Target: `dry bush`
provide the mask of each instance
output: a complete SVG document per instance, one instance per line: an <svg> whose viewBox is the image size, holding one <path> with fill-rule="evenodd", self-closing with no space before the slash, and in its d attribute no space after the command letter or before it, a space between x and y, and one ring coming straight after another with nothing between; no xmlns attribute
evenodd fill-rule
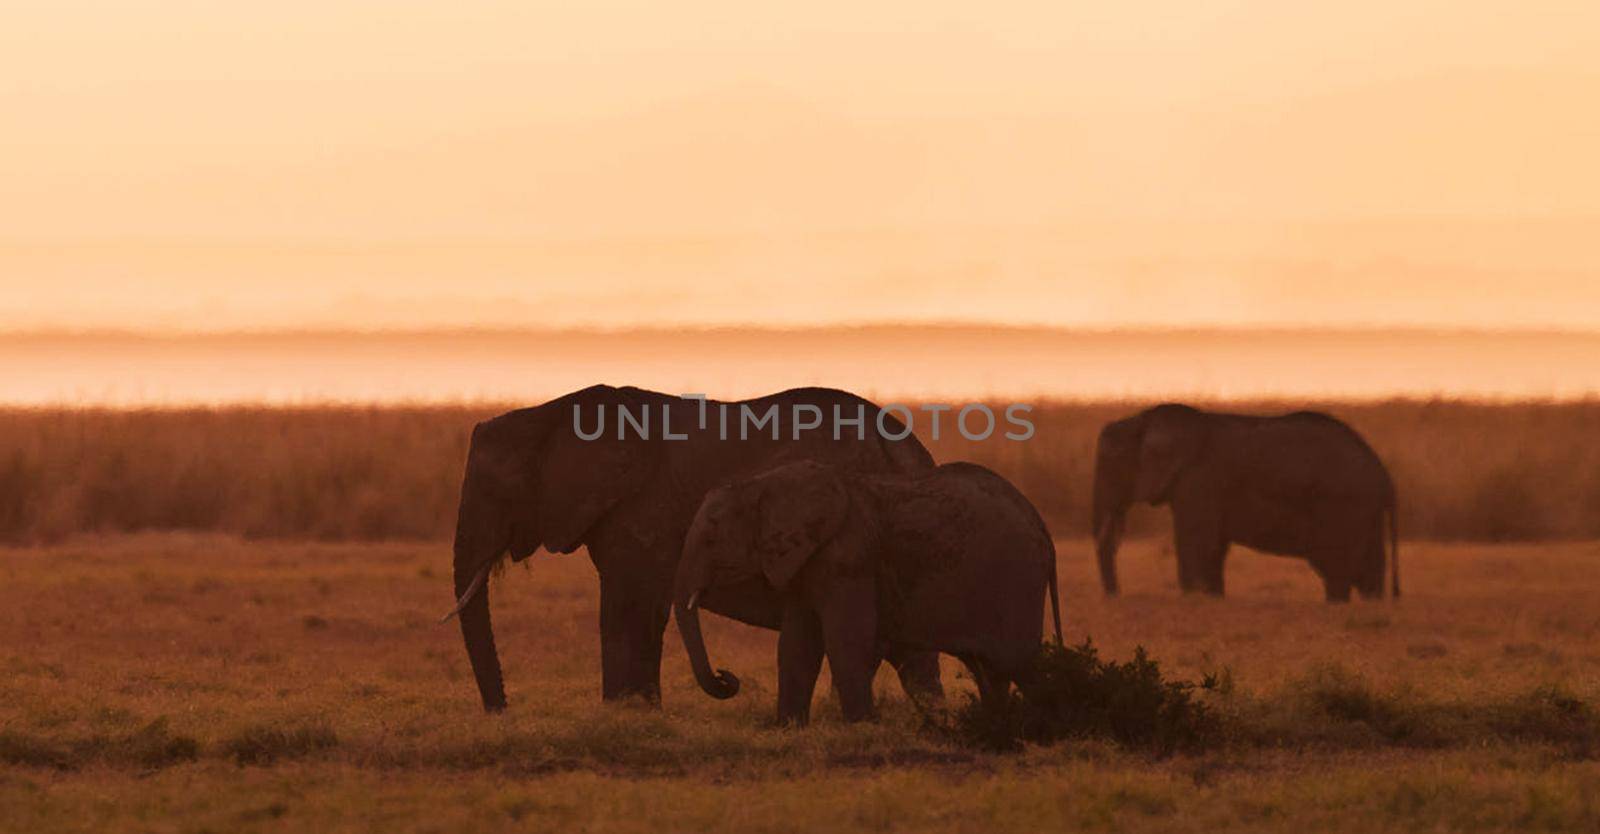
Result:
<svg viewBox="0 0 1600 834"><path fill-rule="evenodd" d="M324 720L290 726L262 724L251 725L226 738L221 745L222 752L239 764L271 765L283 759L300 758L336 748L339 743L335 732Z"/></svg>
<svg viewBox="0 0 1600 834"><path fill-rule="evenodd" d="M221 531L249 537L336 540L443 539L449 536L467 441L473 422L506 409L498 406L177 409L132 411L41 409L0 411L0 542L54 541L68 534L169 530ZM1403 536L1484 541L1574 540L1600 535L1600 402L1492 405L1444 401L1398 401L1381 403L1314 405L1345 419L1364 434L1390 465L1400 490ZM1095 438L1100 426L1141 406L1126 404L1041 404L1031 414L1037 434L1025 443L1003 439L1004 422L986 442L965 441L954 428L954 414L946 414L939 439L932 438L926 413L917 412L918 431L940 461L969 460L988 465L1010 478L1038 505L1058 536L1086 534ZM1153 510L1136 512L1130 523L1135 533L1163 529L1164 515ZM1227 407L1267 414L1306 407L1306 403L1246 403Z"/></svg>
<svg viewBox="0 0 1600 834"><path fill-rule="evenodd" d="M172 732L166 718L160 717L137 728L114 733L98 732L88 736L63 740L12 730L0 730L0 761L10 765L72 769L94 764L152 769L196 760L200 746L193 737Z"/></svg>
<svg viewBox="0 0 1600 834"><path fill-rule="evenodd" d="M1051 744L1066 740L1105 739L1133 750L1164 757L1180 750L1197 752L1220 741L1214 716L1206 703L1196 697L1197 691L1220 689L1214 675L1199 683L1169 679L1139 645L1130 661L1102 660L1091 642L1070 647L1043 643L1032 664L1029 682L996 704L985 704L973 697L957 712L954 728L961 742L990 750L1022 750L1022 743Z"/></svg>

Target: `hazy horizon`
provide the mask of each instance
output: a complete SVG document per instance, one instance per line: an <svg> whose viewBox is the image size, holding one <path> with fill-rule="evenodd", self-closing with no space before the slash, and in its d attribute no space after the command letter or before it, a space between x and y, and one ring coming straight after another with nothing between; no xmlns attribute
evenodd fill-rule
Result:
<svg viewBox="0 0 1600 834"><path fill-rule="evenodd" d="M779 336L830 333L915 331L922 332L958 331L968 333L1019 334L1035 333L1071 336L1273 336L1381 336L1554 337L1600 338L1600 327L1368 325L1183 325L1058 326L1029 323L950 318L892 320L870 319L791 324L725 323L518 326L474 325L339 327L308 325L178 329L170 328L54 326L0 330L0 340L60 339L93 341L107 338L159 342L199 342L285 338L332 339L373 337L432 338L446 337L675 336L742 334Z"/></svg>
<svg viewBox="0 0 1600 834"><path fill-rule="evenodd" d="M1600 251L1586 244L1600 231L1600 222L1434 220L1354 223L1086 222L1053 226L772 235L647 236L582 241L492 240L357 242L188 242L0 243L0 283L23 302L0 309L0 331L125 329L166 330L314 329L319 330L685 326L794 326L884 322L1009 324L1103 329L1197 327L1500 329L1594 329L1600 314Z"/></svg>
<svg viewBox="0 0 1600 834"><path fill-rule="evenodd" d="M739 328L590 330L174 334L0 334L0 387L0 404L142 406L238 404L493 402L530 403L599 382L734 399L808 384L844 388L880 399L967 401L975 399L1060 400L1205 399L1367 400L1400 397L1484 399L1580 399L1600 395L1600 333L1440 332L1363 330L1132 330L1089 332L1055 328L903 325L782 329Z"/></svg>

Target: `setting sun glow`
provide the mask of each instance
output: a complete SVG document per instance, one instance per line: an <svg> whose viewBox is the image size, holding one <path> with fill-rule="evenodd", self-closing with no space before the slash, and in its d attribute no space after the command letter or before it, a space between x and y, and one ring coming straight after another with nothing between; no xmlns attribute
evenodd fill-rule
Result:
<svg viewBox="0 0 1600 834"><path fill-rule="evenodd" d="M727 326L769 328L895 323L952 323L1080 329L1262 328L1589 331L1600 315L1600 172L1592 153L1600 141L1600 12L1586 3L1361 2L1316 8L1267 2L809 4L780 11L747 4L416 2L193 4L65 2L13 6L0 33L0 298L0 333L127 331L147 333ZM60 396L69 381L5 386L8 400ZM1600 376L1580 362L1581 388Z"/></svg>

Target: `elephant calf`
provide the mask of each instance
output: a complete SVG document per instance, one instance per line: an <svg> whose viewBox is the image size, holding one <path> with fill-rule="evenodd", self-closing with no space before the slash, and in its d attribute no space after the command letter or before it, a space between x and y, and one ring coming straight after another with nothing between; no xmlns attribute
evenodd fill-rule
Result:
<svg viewBox="0 0 1600 834"><path fill-rule="evenodd" d="M692 523L676 576L673 610L699 685L712 697L727 698L738 692L738 678L722 669L713 674L699 624L699 604L736 611L744 598L779 596L783 603L778 653L778 715L780 722L807 723L816 679L826 655L846 720L863 720L873 716L871 682L880 659L929 649L954 655L969 668L987 705L1024 677L1042 638L1042 606L1048 586L1058 643L1061 633L1054 544L1035 507L1004 478L980 466L958 462L913 475L853 473L809 461L786 465L708 493Z"/></svg>

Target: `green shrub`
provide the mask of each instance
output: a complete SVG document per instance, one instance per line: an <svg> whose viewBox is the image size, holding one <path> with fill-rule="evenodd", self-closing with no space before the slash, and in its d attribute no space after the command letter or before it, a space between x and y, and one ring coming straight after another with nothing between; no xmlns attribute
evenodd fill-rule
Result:
<svg viewBox="0 0 1600 834"><path fill-rule="evenodd" d="M1208 707L1196 698L1196 689L1216 689L1216 680L1209 676L1201 683L1167 680L1142 646L1136 648L1133 659L1126 662L1102 661L1090 641L1075 647L1044 644L1034 662L1031 680L998 706L986 706L974 699L957 713L954 727L965 742L992 749L1015 749L1023 742L1046 744L1069 739L1107 739L1126 747L1164 756L1177 751L1205 747L1216 739L1217 722Z"/></svg>

